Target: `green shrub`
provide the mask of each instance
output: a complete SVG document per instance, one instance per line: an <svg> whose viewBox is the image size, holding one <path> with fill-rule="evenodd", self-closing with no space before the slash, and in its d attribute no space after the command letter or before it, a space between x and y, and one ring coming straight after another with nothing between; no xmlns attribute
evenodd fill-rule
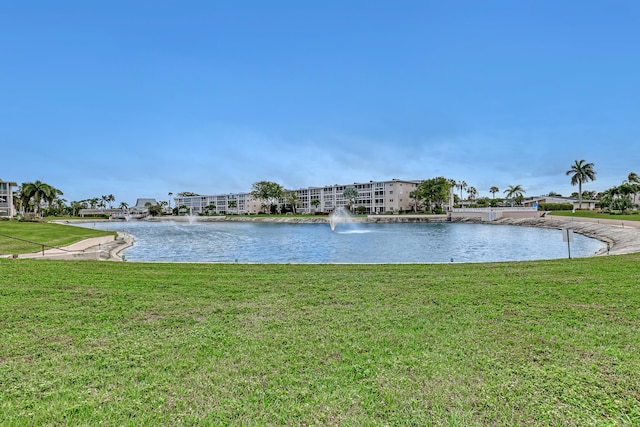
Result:
<svg viewBox="0 0 640 427"><path fill-rule="evenodd" d="M549 211L573 210L573 205L570 203L543 203L538 206L538 210Z"/></svg>

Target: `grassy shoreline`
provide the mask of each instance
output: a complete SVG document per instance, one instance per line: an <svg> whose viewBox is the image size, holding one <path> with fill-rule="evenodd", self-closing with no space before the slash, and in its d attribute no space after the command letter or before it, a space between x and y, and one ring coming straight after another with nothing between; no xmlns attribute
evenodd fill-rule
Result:
<svg viewBox="0 0 640 427"><path fill-rule="evenodd" d="M640 349L638 271L639 254L584 259L484 264L402 265L244 265L113 263L85 261L0 260L0 339L0 424L7 425L394 425L637 425L640 421Z"/></svg>
<svg viewBox="0 0 640 427"><path fill-rule="evenodd" d="M602 213L587 211L579 211L574 212L570 211L555 211L551 213L552 216L567 217L583 218L604 219L618 221L640 221L640 215L636 212L629 214L616 214Z"/></svg>
<svg viewBox="0 0 640 427"><path fill-rule="evenodd" d="M0 255L5 254L19 254L32 253L40 251L43 245L47 248L63 247L86 239L117 234L109 231L96 230L59 224L43 222L0 221Z"/></svg>

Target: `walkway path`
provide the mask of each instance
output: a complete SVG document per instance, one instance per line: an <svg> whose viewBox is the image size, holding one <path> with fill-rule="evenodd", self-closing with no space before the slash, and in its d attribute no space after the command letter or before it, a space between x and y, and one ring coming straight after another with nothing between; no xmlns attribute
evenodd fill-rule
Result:
<svg viewBox="0 0 640 427"><path fill-rule="evenodd" d="M65 247L48 249L35 253L18 255L18 258L31 258L36 259L41 258L67 260L89 259L96 260L106 260L123 261L119 253L133 244L133 238L125 233L118 233L118 236L105 236L87 239L75 243ZM9 254L7 257L13 257Z"/></svg>

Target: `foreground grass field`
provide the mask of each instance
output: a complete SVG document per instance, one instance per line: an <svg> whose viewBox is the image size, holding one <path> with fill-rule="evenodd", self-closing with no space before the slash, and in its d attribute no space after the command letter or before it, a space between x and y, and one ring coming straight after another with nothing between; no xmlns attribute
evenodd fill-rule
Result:
<svg viewBox="0 0 640 427"><path fill-rule="evenodd" d="M37 252L42 249L42 243L48 247L58 247L68 245L75 242L90 238L115 234L111 232L51 223L37 222L0 221L0 255L5 254L15 254L32 253Z"/></svg>
<svg viewBox="0 0 640 427"><path fill-rule="evenodd" d="M122 263L92 261L0 260L0 425L298 425L533 426L640 425L640 254L583 259L487 264L401 265L230 265Z"/></svg>

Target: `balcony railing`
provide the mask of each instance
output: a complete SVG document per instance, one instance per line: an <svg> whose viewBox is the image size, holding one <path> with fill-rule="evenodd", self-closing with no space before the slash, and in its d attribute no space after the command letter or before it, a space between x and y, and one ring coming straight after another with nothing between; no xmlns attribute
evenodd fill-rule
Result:
<svg viewBox="0 0 640 427"><path fill-rule="evenodd" d="M526 211L524 212L533 211L537 211L537 207L489 207L485 208L454 208L452 212L482 212L511 211L509 212L518 211Z"/></svg>

